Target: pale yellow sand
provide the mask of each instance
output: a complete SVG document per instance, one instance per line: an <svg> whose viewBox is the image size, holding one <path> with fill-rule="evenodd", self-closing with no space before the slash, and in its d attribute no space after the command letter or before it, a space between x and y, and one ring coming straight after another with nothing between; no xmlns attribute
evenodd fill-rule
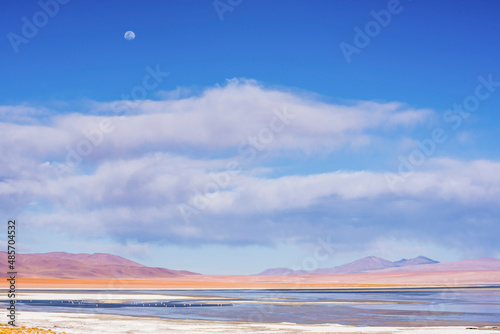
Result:
<svg viewBox="0 0 500 334"><path fill-rule="evenodd" d="M144 279L68 279L46 278L20 278L16 281L17 289L54 289L58 290L71 289L139 289L143 290L152 289L192 289L196 290L207 289L306 289L345 288L393 288L416 287L438 287L471 286L500 284L500 271L482 271L478 272L444 272L430 273L426 272L410 273L370 273L327 275L290 276L229 276L221 275L215 276L199 275L176 277L165 279L148 280ZM0 279L0 289L8 289L8 282Z"/></svg>
<svg viewBox="0 0 500 334"><path fill-rule="evenodd" d="M47 330L34 327L28 327L30 328L23 326L19 327L15 327L10 325L0 323L0 333L3 334L67 334L63 332L62 333L53 331L49 329Z"/></svg>

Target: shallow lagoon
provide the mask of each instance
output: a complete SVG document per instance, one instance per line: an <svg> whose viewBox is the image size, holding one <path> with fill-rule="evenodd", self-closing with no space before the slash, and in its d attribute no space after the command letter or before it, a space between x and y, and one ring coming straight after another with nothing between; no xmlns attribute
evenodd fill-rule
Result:
<svg viewBox="0 0 500 334"><path fill-rule="evenodd" d="M500 287L492 286L477 288L416 288L394 289L349 289L299 290L135 290L131 291L83 290L64 291L64 299L56 299L60 291L38 291L41 295L52 294L53 300L22 299L18 300L18 310L52 312L94 313L178 319L265 322L286 322L302 324L313 324L330 323L360 326L422 326L445 325L496 326L500 325ZM123 294L130 295L124 299L118 297ZM156 295L153 299L144 297L146 295ZM37 291L31 291L31 295L36 295ZM75 298L67 299L72 294Z"/></svg>

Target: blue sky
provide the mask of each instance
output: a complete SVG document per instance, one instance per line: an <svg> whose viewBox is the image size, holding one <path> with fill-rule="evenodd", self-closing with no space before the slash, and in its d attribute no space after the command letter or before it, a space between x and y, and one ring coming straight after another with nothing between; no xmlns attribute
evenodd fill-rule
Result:
<svg viewBox="0 0 500 334"><path fill-rule="evenodd" d="M213 1L55 1L3 2L0 14L1 39L0 124L0 211L3 217L16 217L21 223L19 242L23 251L111 252L151 265L209 273L255 273L274 266L302 267L325 237L336 251L314 265L328 267L373 254L393 259L424 255L444 261L478 257L500 257L497 241L500 191L498 142L500 93L499 23L500 5L493 1L226 1L214 2L231 10L218 12ZM476 103L460 114L452 111L455 104ZM414 162L408 175L401 172L401 159ZM346 58L340 46L348 44L359 50ZM357 31L367 34L369 41L356 47ZM37 31L26 37L26 26L35 22ZM129 42L122 36L131 29L137 37ZM432 141L432 149L422 149L422 143ZM227 169L238 165L237 174ZM383 26L373 17L383 17Z"/></svg>

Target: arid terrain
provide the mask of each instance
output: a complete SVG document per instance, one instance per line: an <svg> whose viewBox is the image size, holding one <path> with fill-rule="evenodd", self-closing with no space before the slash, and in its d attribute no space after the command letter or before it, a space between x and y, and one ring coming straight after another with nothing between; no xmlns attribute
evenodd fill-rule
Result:
<svg viewBox="0 0 500 334"><path fill-rule="evenodd" d="M292 273L285 270L282 274L268 275L263 274L255 275L204 275L182 270L173 270L162 268L151 268L117 256L108 254L85 254L48 253L19 255L16 260L17 282L17 289L50 288L101 288L105 289L122 288L205 289L258 288L288 288L292 289L307 288L377 287L438 286L456 286L500 284L500 259L480 259L441 263L421 263L414 265L392 267L381 269L376 264L383 262L380 258L370 257L330 269L322 269L319 274L304 271ZM1 261L0 272L5 278L7 271L7 261ZM334 272L342 268L350 273L321 274L329 270ZM2 288L7 287L7 282L2 280ZM7 253L1 253L2 258Z"/></svg>

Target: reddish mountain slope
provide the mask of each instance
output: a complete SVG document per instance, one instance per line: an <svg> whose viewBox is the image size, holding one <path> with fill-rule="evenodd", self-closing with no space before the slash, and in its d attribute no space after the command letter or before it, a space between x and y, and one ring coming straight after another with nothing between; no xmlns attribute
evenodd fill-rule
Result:
<svg viewBox="0 0 500 334"><path fill-rule="evenodd" d="M78 254L74 254L62 252L50 252L52 253L36 254L30 254L36 256L47 258L49 257L53 258L57 258L75 261L82 262L88 265L120 265L132 267L145 267L145 266L133 261L124 258L119 256L103 253L86 254L84 253Z"/></svg>
<svg viewBox="0 0 500 334"><path fill-rule="evenodd" d="M34 254L16 254L16 269L18 277L35 278L116 278L128 279L137 278L163 278L188 275L197 275L191 272L171 270L163 268L151 268L115 255L99 253L95 254L73 254L57 252L58 253ZM5 277L8 270L7 254L4 252L0 252L0 275Z"/></svg>

